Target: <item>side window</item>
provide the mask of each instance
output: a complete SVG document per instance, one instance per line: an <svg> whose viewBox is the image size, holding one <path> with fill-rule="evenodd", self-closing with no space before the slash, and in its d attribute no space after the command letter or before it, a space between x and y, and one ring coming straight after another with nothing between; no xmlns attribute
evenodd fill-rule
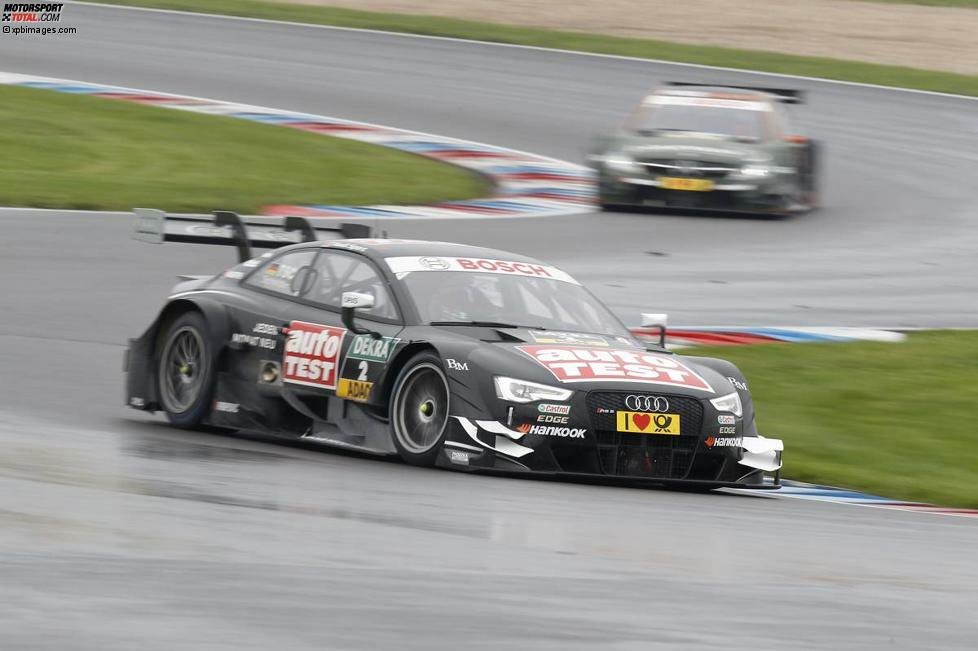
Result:
<svg viewBox="0 0 978 651"><path fill-rule="evenodd" d="M317 252L317 249L302 249L273 258L260 267L246 280L245 284L291 297L298 296L305 278L312 269L310 266Z"/></svg>
<svg viewBox="0 0 978 651"><path fill-rule="evenodd" d="M326 250L315 262L315 281L310 291L303 298L319 304L334 308L340 308L342 293L350 291L372 295L376 301L374 307L368 310L358 310L358 314L385 319L398 319L398 312L384 280L370 262L352 254Z"/></svg>

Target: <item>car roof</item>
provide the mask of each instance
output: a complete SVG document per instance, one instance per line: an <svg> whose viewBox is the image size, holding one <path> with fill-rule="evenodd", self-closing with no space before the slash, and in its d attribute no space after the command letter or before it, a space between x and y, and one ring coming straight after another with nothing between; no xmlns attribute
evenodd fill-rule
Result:
<svg viewBox="0 0 978 651"><path fill-rule="evenodd" d="M745 101L754 101L776 103L778 98L774 94L761 91L740 88L717 86L698 86L694 89L686 87L665 87L654 89L648 96L658 96L696 97Z"/></svg>
<svg viewBox="0 0 978 651"><path fill-rule="evenodd" d="M396 239L354 239L322 241L321 246L329 248L349 249L360 252L375 258L422 256L500 260L553 266L540 260L511 252L501 250L458 243L418 240Z"/></svg>

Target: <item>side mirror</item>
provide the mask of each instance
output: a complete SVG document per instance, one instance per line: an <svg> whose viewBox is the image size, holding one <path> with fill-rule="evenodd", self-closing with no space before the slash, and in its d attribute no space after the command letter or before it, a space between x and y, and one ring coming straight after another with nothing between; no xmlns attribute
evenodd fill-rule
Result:
<svg viewBox="0 0 978 651"><path fill-rule="evenodd" d="M664 313L641 313L641 327L648 328L658 329L659 333L659 346L664 348L666 337L666 328L668 321L668 314Z"/></svg>
<svg viewBox="0 0 978 651"><path fill-rule="evenodd" d="M367 334L376 339L380 339L383 335L374 331L356 326L354 322L354 314L356 309L369 309L375 306L375 300L374 296L369 294L356 292L343 292L341 299L341 318L344 325L348 330L356 334Z"/></svg>

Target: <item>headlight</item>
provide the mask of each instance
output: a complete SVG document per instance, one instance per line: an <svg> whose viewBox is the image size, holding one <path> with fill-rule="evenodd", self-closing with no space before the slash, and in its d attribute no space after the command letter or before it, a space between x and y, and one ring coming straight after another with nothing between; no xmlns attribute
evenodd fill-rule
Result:
<svg viewBox="0 0 978 651"><path fill-rule="evenodd" d="M635 163L632 159L622 154L605 155L604 162L606 168L612 171L620 173L632 174L641 172L641 167Z"/></svg>
<svg viewBox="0 0 978 651"><path fill-rule="evenodd" d="M759 165L745 165L740 169L740 174L744 176L757 178L769 176L772 172L771 168Z"/></svg>
<svg viewBox="0 0 978 651"><path fill-rule="evenodd" d="M738 393L734 392L711 400L712 405L719 411L724 412L730 412L741 418L743 414L743 410L741 401Z"/></svg>
<svg viewBox="0 0 978 651"><path fill-rule="evenodd" d="M571 390L505 377L495 377L494 382L497 397L504 400L520 403L525 403L543 400L564 401L570 398L573 393Z"/></svg>

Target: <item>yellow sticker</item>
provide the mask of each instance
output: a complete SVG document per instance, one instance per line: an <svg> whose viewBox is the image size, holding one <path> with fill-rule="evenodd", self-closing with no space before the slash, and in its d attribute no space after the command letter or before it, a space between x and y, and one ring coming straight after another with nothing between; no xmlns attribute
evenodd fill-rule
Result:
<svg viewBox="0 0 978 651"><path fill-rule="evenodd" d="M714 182L708 179L697 179L670 177L659 177L660 188L671 190L690 191L699 191L704 192L714 190Z"/></svg>
<svg viewBox="0 0 978 651"><path fill-rule="evenodd" d="M616 412L617 428L619 432L650 434L675 435L680 435L680 415L676 414L647 413L623 411Z"/></svg>
<svg viewBox="0 0 978 651"><path fill-rule="evenodd" d="M357 402L367 402L369 398L374 383L369 382L340 378L336 391L337 398L338 397Z"/></svg>

